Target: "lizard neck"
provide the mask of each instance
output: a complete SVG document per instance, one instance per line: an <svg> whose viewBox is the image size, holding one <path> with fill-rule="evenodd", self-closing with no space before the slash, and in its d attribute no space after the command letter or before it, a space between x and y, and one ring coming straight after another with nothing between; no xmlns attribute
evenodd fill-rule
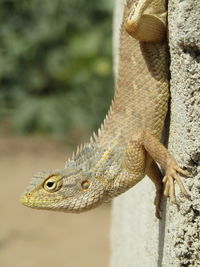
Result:
<svg viewBox="0 0 200 267"><path fill-rule="evenodd" d="M80 149L78 149L77 153L70 159L66 162L65 168L74 168L81 171L88 172L94 172L96 177L101 176L103 176L106 172L106 175L113 173L112 169L116 171L117 171L120 160L121 155L122 151L117 147L112 149L96 142L94 140L87 144Z"/></svg>
<svg viewBox="0 0 200 267"><path fill-rule="evenodd" d="M81 173L81 176L86 178L89 177L94 181L98 181L99 183L103 185L104 191L104 196L102 201L106 201L126 191L138 182L144 177L145 171L144 164L138 164L134 162L129 166L127 163L127 157L128 157L126 149L122 149L118 146L112 148L104 147L97 143L93 142L85 146L74 158L67 162L65 168L75 169L77 173ZM136 172L132 170L133 168L138 170Z"/></svg>
<svg viewBox="0 0 200 267"><path fill-rule="evenodd" d="M83 147L73 158L66 162L65 168L74 169L78 172L85 176L92 177L95 179L97 179L109 187L113 180L120 174L121 168L124 151L118 147L109 148L93 141Z"/></svg>

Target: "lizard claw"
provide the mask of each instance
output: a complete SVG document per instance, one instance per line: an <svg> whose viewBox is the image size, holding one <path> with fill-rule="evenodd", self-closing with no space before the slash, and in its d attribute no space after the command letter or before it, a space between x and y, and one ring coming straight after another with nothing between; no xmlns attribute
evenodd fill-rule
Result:
<svg viewBox="0 0 200 267"><path fill-rule="evenodd" d="M161 218L160 214L162 211L162 210L159 205L158 207L157 204L155 204L156 208L155 215L158 219L162 219L162 216Z"/></svg>
<svg viewBox="0 0 200 267"><path fill-rule="evenodd" d="M174 180L175 180L184 196L188 196L189 195L186 190L182 182L178 173L188 176L189 174L188 172L183 170L179 167L177 165L175 162L172 162L168 167L166 173L166 174L163 179L163 183L165 184L164 194L165 196L170 198L171 203L177 204L176 203L175 188L174 184Z"/></svg>
<svg viewBox="0 0 200 267"><path fill-rule="evenodd" d="M184 170L178 166L176 165L175 164L174 168L177 172L184 175L185 176L189 176L190 175L188 171Z"/></svg>

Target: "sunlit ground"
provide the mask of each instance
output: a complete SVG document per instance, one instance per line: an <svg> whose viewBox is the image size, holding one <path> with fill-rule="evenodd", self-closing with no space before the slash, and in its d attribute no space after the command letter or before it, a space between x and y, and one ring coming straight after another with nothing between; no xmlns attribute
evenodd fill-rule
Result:
<svg viewBox="0 0 200 267"><path fill-rule="evenodd" d="M107 267L109 259L109 235L110 213L110 205L105 205L92 211L81 214L73 214L45 211L39 211L28 208L21 205L18 200L20 196L32 175L43 169L56 168L64 166L64 163L67 158L67 147L60 143L46 139L37 139L24 137L0 136L0 160L1 180L0 189L0 208L1 212L0 229L0 266L5 267L36 267L40 266L47 267Z"/></svg>

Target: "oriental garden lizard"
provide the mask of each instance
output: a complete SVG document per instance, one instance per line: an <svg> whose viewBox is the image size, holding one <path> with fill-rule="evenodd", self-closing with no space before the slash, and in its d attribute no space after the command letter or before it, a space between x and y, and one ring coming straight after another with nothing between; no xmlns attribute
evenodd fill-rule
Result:
<svg viewBox="0 0 200 267"><path fill-rule="evenodd" d="M32 208L62 211L79 213L93 208L133 187L147 174L156 186L156 193L155 202L156 208L156 216L160 219L160 203L162 194L170 198L171 202L176 203L175 190L175 181L184 195L188 195L183 185L179 175L189 175L186 171L180 168L176 161L166 148L161 144L160 140L169 101L168 60L166 30L166 0L127 0L124 10L123 19L120 32L119 65L115 96L105 120L97 134L93 135L90 142L78 148L76 153L66 163L64 168L41 172L33 177L21 199L23 204ZM157 164L161 166L165 172L164 179Z"/></svg>

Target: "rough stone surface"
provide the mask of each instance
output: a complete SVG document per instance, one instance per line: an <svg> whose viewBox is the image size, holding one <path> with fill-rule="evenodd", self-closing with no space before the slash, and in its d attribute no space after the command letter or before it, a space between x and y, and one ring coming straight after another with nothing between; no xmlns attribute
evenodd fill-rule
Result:
<svg viewBox="0 0 200 267"><path fill-rule="evenodd" d="M141 182L126 193L114 200L112 219L112 232L111 236L112 244L112 248L111 267L136 267L140 266L151 267L200 267L200 163L200 49L200 0L169 0L169 39L171 59L171 116L170 129L169 148L179 163L181 167L185 167L192 175L187 178L182 178L190 194L190 198L187 199L177 194L178 206L167 204L166 219L163 213L163 220L158 222L154 215L154 209L153 204L154 190L153 186L147 177ZM115 13L114 26L115 74L117 75L118 56L117 51L119 44L118 40L124 2L124 0L117 0Z"/></svg>
<svg viewBox="0 0 200 267"><path fill-rule="evenodd" d="M182 197L178 197L178 206L167 205L167 209L163 267L172 267L176 266L185 267L195 267L200 266L200 164L200 70L200 0L189 0L185 1L179 0L170 0L169 5L168 17L169 23L169 40L171 60L170 73L171 71L171 118L170 129L169 148L181 166L187 168L191 175L183 180L190 194L190 199L186 199Z"/></svg>

